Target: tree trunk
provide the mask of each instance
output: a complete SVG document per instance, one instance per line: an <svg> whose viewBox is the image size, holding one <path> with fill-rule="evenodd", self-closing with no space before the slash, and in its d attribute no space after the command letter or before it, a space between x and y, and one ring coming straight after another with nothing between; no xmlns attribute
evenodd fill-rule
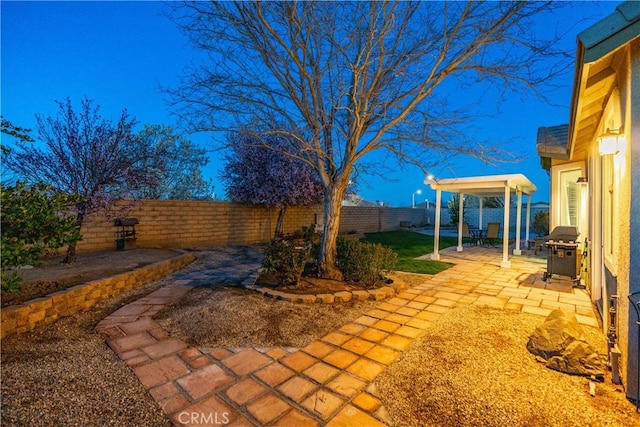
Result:
<svg viewBox="0 0 640 427"><path fill-rule="evenodd" d="M74 243L69 244L66 254L61 263L65 263L69 264L76 261L76 255L77 241L72 242ZM78 212L76 219L76 226L79 232L80 231L84 217L84 214Z"/></svg>
<svg viewBox="0 0 640 427"><path fill-rule="evenodd" d="M338 280L344 280L344 274L336 267L337 257L337 238L339 230L340 218L342 203L346 190L346 185L341 185L338 183L325 190L324 207L324 216L323 233L318 263L318 271L319 277L324 278Z"/></svg>
<svg viewBox="0 0 640 427"><path fill-rule="evenodd" d="M280 236L282 236L282 234L284 218L286 210L286 206L281 208L280 207L279 214L277 220L273 239L274 241Z"/></svg>

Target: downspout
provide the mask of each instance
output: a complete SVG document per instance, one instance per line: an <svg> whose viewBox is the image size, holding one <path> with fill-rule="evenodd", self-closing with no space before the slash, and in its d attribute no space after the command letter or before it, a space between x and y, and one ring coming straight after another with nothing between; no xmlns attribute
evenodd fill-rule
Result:
<svg viewBox="0 0 640 427"><path fill-rule="evenodd" d="M521 244L520 240L521 228L522 199L522 191L516 187L517 198L516 217L516 224L515 247L512 253L515 255L521 255Z"/></svg>
<svg viewBox="0 0 640 427"><path fill-rule="evenodd" d="M527 194L526 218L526 232L525 239L527 247L528 249L529 247L530 233L530 212L531 198L531 194Z"/></svg>

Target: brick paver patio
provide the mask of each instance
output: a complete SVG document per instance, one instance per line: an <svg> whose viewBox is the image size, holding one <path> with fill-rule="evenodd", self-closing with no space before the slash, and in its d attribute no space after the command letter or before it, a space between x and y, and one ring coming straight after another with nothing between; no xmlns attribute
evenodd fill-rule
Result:
<svg viewBox="0 0 640 427"><path fill-rule="evenodd" d="M441 252L441 261L456 263L453 267L434 276L425 275L422 283L379 304L377 308L303 348L192 348L167 334L151 317L165 305L179 301L192 286L192 281L216 280L216 268L193 276L176 274L174 282L118 310L98 324L97 330L106 335L108 345L128 365L176 426L212 425L249 426L381 426L394 424L379 398L372 381L397 359L408 346L445 313L454 307L477 304L545 316L558 307L574 312L580 323L595 326L599 325L587 294L565 282L553 281L548 284L540 279L546 266L542 261L525 257L512 257L512 268L499 268L501 254L497 248L470 247L459 253L452 248ZM243 262L236 270L225 268L221 280L229 281L229 274L238 274L245 283L249 271L260 263Z"/></svg>

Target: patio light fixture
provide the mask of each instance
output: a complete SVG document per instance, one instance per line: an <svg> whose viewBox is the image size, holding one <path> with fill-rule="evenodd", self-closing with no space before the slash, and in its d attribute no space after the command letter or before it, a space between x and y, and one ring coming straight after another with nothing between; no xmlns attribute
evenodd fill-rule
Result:
<svg viewBox="0 0 640 427"><path fill-rule="evenodd" d="M585 176L580 176L576 182L576 183L580 185L584 185L588 184L588 178Z"/></svg>
<svg viewBox="0 0 640 427"><path fill-rule="evenodd" d="M614 155L618 153L620 144L624 141L624 136L622 133L622 127L617 130L611 130L607 128L606 132L598 137L599 151L600 156L609 155Z"/></svg>

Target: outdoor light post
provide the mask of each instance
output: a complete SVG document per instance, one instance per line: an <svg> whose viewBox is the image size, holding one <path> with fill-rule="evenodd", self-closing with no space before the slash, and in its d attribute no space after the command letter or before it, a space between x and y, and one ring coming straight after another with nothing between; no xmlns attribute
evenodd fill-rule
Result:
<svg viewBox="0 0 640 427"><path fill-rule="evenodd" d="M412 206L413 208L417 207L415 205L415 195L418 194L418 195L421 194L421 190L419 189L413 193L412 196Z"/></svg>

